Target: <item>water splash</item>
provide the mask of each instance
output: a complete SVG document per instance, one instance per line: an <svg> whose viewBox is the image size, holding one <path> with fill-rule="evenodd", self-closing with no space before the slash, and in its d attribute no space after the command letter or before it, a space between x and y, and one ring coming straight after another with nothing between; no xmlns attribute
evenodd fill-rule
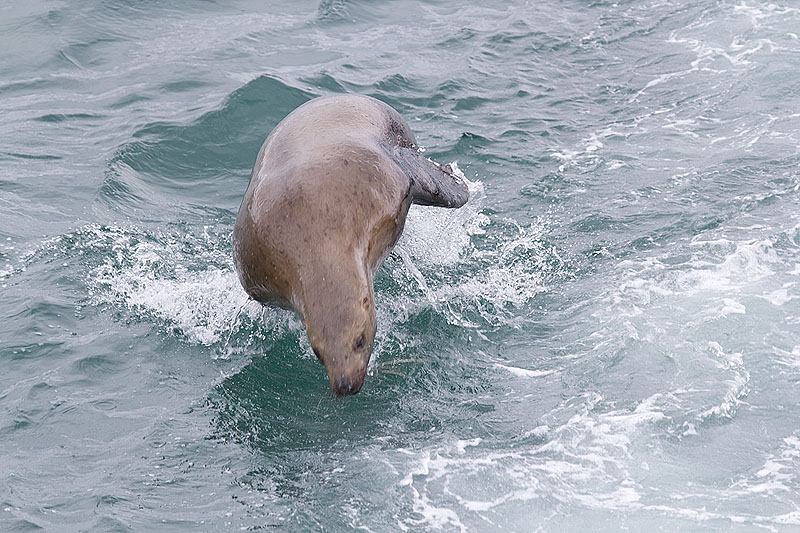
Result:
<svg viewBox="0 0 800 533"><path fill-rule="evenodd" d="M393 273L397 277L405 275L416 283L430 305L447 316L448 321L455 325L474 328L486 326L515 325L520 323L520 312L539 294L547 290L547 282L560 274L565 264L557 249L546 241L547 223L544 219L537 225L525 228L510 219L495 220L483 212L486 196L484 184L479 181L469 181L454 162L450 165L469 186L471 200L459 210L414 206L410 210L405 232L397 246L404 270Z"/></svg>
<svg viewBox="0 0 800 533"><path fill-rule="evenodd" d="M401 261L388 265L389 275L403 283L400 300L378 294L379 317L384 330L407 319L410 313L430 305L455 325L474 327L515 323L519 309L546 288L545 279L554 271L548 262L556 252L544 244L545 226L523 228L511 221L494 221L482 211L486 193L481 182L467 180L454 162L453 167L470 185L471 200L463 209L453 210L414 206L395 255ZM90 225L72 234L56 238L49 246L57 246L67 240L79 240L78 248L101 262L90 270L87 281L93 304L122 307L142 319L151 320L191 342L206 345L219 345L243 328L265 331L286 326L295 319L284 311L267 309L249 300L241 288L233 268L227 234L224 230L214 234L188 235L166 232L150 232L134 227L107 227ZM490 240L485 239L488 231L493 232ZM476 245L475 237L485 238Z"/></svg>

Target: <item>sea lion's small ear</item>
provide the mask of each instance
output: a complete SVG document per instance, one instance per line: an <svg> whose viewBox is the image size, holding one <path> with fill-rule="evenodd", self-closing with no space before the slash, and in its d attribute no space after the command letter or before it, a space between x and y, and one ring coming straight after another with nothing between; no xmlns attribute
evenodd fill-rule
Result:
<svg viewBox="0 0 800 533"><path fill-rule="evenodd" d="M450 165L442 165L424 157L420 152L413 148L406 148L398 146L393 149L393 159L409 178L410 182L409 192L413 203L421 205L455 208L461 207L467 202L469 195L467 184L453 172Z"/></svg>

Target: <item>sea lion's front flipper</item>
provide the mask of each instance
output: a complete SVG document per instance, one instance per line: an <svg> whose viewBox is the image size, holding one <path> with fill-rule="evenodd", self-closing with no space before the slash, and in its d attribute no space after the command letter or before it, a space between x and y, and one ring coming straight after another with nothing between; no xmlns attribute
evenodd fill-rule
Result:
<svg viewBox="0 0 800 533"><path fill-rule="evenodd" d="M450 165L442 165L424 157L421 153L414 148L407 148L398 146L393 149L393 159L409 178L410 182L410 193L413 203L421 205L457 208L465 204L470 196L467 185L463 179L456 175Z"/></svg>

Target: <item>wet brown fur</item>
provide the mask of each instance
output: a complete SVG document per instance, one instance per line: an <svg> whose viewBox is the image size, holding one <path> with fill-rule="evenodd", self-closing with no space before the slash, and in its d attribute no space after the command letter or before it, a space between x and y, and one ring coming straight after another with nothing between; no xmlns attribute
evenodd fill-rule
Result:
<svg viewBox="0 0 800 533"><path fill-rule="evenodd" d="M376 330L373 283L374 274L399 238L411 202L456 207L466 201L466 188L447 169L425 159L417 152L415 138L401 117L389 106L369 97L346 95L315 99L296 109L273 130L261 149L236 222L233 239L235 266L244 289L257 301L295 310L302 320L315 353L326 368L332 389L338 394L358 392L364 380ZM459 199L448 193L447 186L458 187Z"/></svg>

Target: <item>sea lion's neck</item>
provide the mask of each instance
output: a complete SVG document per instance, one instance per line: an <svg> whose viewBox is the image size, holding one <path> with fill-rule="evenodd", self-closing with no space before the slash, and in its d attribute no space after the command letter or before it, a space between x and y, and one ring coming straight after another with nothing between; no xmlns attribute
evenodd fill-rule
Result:
<svg viewBox="0 0 800 533"><path fill-rule="evenodd" d="M365 297L372 301L372 288L373 278L372 273L363 260L353 257L347 259L334 257L321 251L316 261L300 272L300 283L293 295L292 305L305 322L323 323L332 327L342 327L352 320L350 308L357 309Z"/></svg>

